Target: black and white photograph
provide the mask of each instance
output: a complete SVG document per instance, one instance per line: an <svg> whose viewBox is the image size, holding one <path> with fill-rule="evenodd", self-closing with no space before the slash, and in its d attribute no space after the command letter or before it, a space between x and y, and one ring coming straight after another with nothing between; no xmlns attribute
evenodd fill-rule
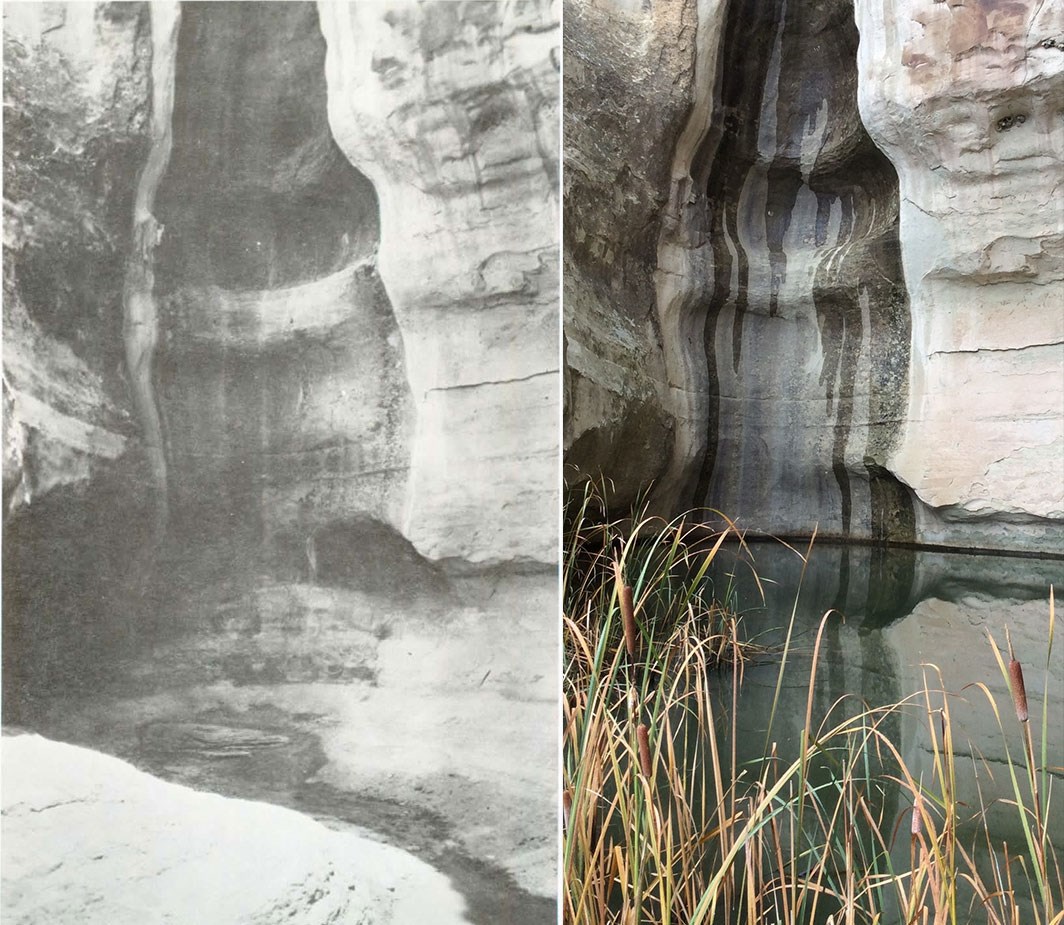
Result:
<svg viewBox="0 0 1064 925"><path fill-rule="evenodd" d="M556 920L558 885L559 160L560 10L551 2L153 2L4 3L3 580L2 920L7 924L548 923Z"/></svg>

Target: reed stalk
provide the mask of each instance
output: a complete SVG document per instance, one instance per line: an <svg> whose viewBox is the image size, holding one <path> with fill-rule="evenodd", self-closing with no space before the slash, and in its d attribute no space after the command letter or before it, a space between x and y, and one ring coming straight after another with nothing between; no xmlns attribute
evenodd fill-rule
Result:
<svg viewBox="0 0 1064 925"><path fill-rule="evenodd" d="M952 707L964 693L946 691L937 667L927 664L921 687L896 704L868 704L851 697L818 708L824 631L839 616L827 613L818 629L808 669L796 657L793 608L782 650L770 653L744 639L742 618L727 606L729 590L713 596L705 579L725 540L742 541L730 523L713 536L692 526L705 518L703 512L668 521L642 516L614 522L603 517L601 500L590 491L567 511L563 631L565 651L563 730L563 767L565 799L563 918L572 925L882 925L1063 925L1061 867L1048 831L1062 822L1052 796L1054 773L1048 765L1047 686L1041 696L1041 726L1010 639L1007 660L989 638L1017 712L1022 758L1014 762L998 702L985 679L972 679L1001 730L1012 797L1009 803L1024 832L1024 847L997 843L989 826L994 803L984 799L982 788L995 771L959 738ZM784 715L784 672L806 671L806 695L797 755L782 757L770 723L762 761L740 765L737 744L744 731L742 687L748 663L774 657L778 670L771 711L773 722ZM932 756L926 780L908 765L893 731L899 716L918 722ZM975 791L962 793L957 763L970 762ZM1047 656L1053 645L1055 604L1051 588ZM909 823L908 859L895 837ZM905 811L883 795L900 792ZM812 547L796 553L807 563Z"/></svg>

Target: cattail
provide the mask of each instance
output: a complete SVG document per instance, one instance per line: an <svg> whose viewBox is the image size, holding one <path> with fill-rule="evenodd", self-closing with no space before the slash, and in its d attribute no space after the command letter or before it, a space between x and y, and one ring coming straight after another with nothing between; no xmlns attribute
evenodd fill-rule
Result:
<svg viewBox="0 0 1064 925"><path fill-rule="evenodd" d="M564 789L562 796L563 822L563 830L566 831L569 829L572 804L572 797L569 789Z"/></svg>
<svg viewBox="0 0 1064 925"><path fill-rule="evenodd" d="M1009 663L1009 670L1010 685L1015 706L1017 718L1022 723L1027 723L1029 718L1027 699L1021 666L1017 659L1012 658Z"/></svg>
<svg viewBox="0 0 1064 925"><path fill-rule="evenodd" d="M614 567L626 646L630 659L634 660L636 656L638 637L634 611L633 592L631 586L624 583L619 562L615 560Z"/></svg>
<svg viewBox="0 0 1064 925"><path fill-rule="evenodd" d="M643 775L649 780L652 773L652 768L648 727L644 724L639 724L636 731L637 737L640 764Z"/></svg>
<svg viewBox="0 0 1064 925"><path fill-rule="evenodd" d="M630 658L634 660L636 656L638 637L634 613L633 592L630 585L623 585L620 594L620 602L626 645Z"/></svg>
<svg viewBox="0 0 1064 925"><path fill-rule="evenodd" d="M911 823L911 835L914 840L920 837L923 830L922 807L922 796L917 793L913 807Z"/></svg>

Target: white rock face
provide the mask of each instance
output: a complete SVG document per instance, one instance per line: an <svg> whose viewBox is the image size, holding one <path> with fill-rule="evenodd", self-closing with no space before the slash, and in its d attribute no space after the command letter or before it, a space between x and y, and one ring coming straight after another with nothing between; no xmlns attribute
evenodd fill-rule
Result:
<svg viewBox="0 0 1064 925"><path fill-rule="evenodd" d="M907 420L890 468L927 504L949 519L987 518L1064 520L1064 54L1064 6L1028 0L1010 4L902 2L891 6L860 0L856 5L860 35L860 114L873 137L896 165L901 189L901 243L912 314L912 359Z"/></svg>
<svg viewBox="0 0 1064 925"><path fill-rule="evenodd" d="M34 735L3 737L3 918L12 925L47 922L86 925L147 925L151 923L263 924L297 921L303 925L434 922L466 923L461 896L453 891L445 877L401 850L358 836L330 831L315 821L285 809L203 793L156 779L117 759Z"/></svg>
<svg viewBox="0 0 1064 925"><path fill-rule="evenodd" d="M543 0L529 4L319 3L319 14L328 49L327 66L330 123L336 140L353 165L374 182L381 209L379 268L402 332L417 422L412 447L411 484L403 532L429 557L459 556L475 561L521 557L552 561L556 553L558 376L557 159L557 5Z"/></svg>

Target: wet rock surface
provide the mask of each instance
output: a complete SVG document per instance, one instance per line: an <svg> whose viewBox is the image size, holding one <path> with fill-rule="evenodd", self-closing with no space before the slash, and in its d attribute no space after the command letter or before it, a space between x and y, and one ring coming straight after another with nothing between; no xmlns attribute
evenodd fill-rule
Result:
<svg viewBox="0 0 1064 925"><path fill-rule="evenodd" d="M883 10L840 2L807 6L737 0L723 5L572 3L566 40L573 66L566 71L567 454L575 479L600 473L614 480L619 512L653 479L652 505L664 514L706 504L760 533L798 534L1009 549L1061 550L1064 487L1061 302L1064 256L1058 245L1064 147L1056 108L1062 56L1042 39L1059 33L1058 12L1036 2L1000 6L976 2Z"/></svg>

